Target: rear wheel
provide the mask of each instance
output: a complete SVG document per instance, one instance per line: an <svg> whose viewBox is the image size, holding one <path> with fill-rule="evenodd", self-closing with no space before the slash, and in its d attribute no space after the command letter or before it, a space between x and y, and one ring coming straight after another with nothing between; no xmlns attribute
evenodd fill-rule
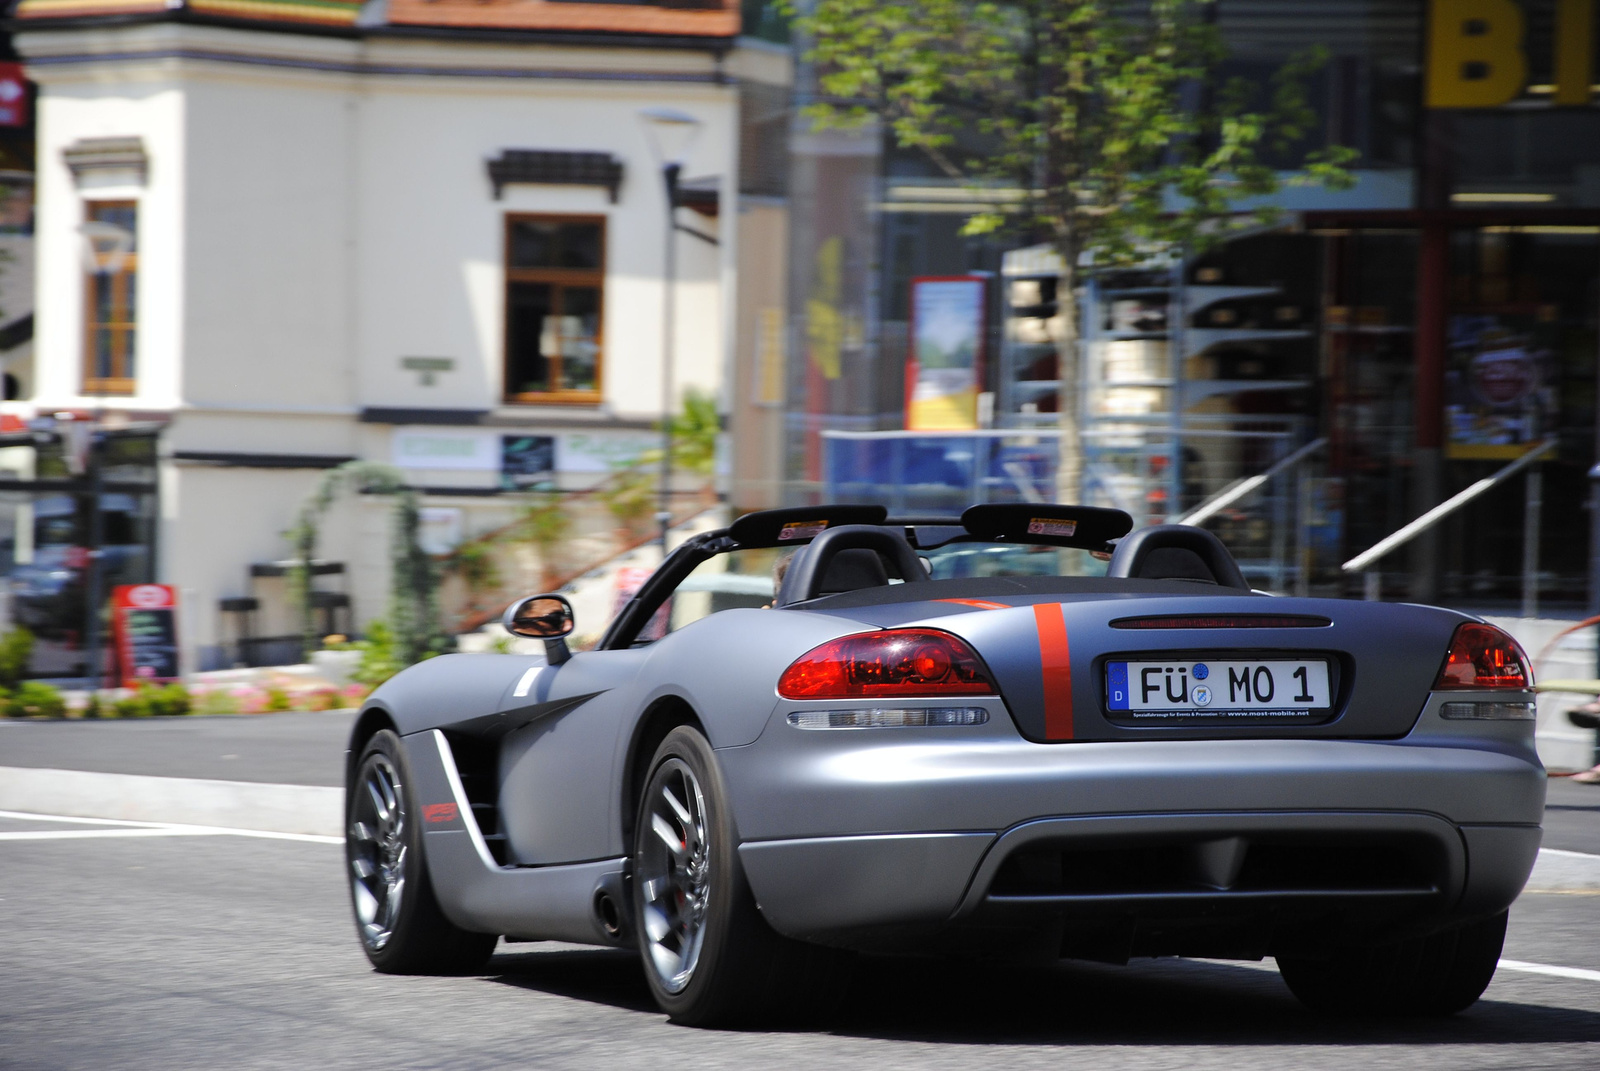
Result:
<svg viewBox="0 0 1600 1071"><path fill-rule="evenodd" d="M1279 958L1278 967L1285 982L1300 1001L1313 1011L1350 1015L1447 1016L1463 1010L1478 1000L1494 975L1503 944L1508 914L1502 913L1492 918L1449 929L1426 937L1324 959Z"/></svg>
<svg viewBox="0 0 1600 1071"><path fill-rule="evenodd" d="M830 1005L833 988L826 977L837 957L829 950L781 937L762 919L739 862L736 835L720 771L709 743L692 727L680 727L669 733L656 752L637 813L632 869L634 912L646 979L658 1004L674 1021L689 1025L728 1025L775 1018L808 1020Z"/></svg>
<svg viewBox="0 0 1600 1071"><path fill-rule="evenodd" d="M497 935L469 932L453 925L440 910L427 869L409 769L401 742L393 731L383 730L373 736L363 750L346 793L346 855L353 909L362 947L373 966L382 973L469 973L482 967L493 951Z"/></svg>

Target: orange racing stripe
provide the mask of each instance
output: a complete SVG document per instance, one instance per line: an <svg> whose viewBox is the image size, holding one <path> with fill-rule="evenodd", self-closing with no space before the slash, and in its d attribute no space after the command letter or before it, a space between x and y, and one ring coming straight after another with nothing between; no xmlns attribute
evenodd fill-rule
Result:
<svg viewBox="0 0 1600 1071"><path fill-rule="evenodd" d="M1035 604L1033 608L1036 621L1041 656L1046 740L1071 740L1074 735L1070 654L1062 604Z"/></svg>
<svg viewBox="0 0 1600 1071"><path fill-rule="evenodd" d="M933 600L935 601L965 605L987 610L1011 608L1006 604L1002 604L995 602L984 600L952 598Z"/></svg>

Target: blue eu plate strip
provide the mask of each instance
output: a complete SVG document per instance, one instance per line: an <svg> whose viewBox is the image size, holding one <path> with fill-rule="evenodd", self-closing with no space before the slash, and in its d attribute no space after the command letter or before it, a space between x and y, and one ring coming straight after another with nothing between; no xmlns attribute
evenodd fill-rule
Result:
<svg viewBox="0 0 1600 1071"><path fill-rule="evenodd" d="M1129 710L1128 664L1124 662L1112 662L1107 664L1108 708L1112 710Z"/></svg>

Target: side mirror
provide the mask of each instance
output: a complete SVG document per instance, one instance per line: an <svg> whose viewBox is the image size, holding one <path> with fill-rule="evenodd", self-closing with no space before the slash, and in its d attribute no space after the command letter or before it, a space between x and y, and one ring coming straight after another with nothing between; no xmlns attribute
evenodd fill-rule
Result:
<svg viewBox="0 0 1600 1071"><path fill-rule="evenodd" d="M558 594L542 594L523 599L508 607L502 619L503 628L515 635L543 640L548 661L551 666L564 664L572 656L564 638L573 631L575 624L573 611L567 599Z"/></svg>

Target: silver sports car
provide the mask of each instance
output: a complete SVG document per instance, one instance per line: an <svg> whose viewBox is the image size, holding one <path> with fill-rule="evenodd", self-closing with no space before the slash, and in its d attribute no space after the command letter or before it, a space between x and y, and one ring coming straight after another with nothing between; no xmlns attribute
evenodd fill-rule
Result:
<svg viewBox="0 0 1600 1071"><path fill-rule="evenodd" d="M678 546L589 651L568 650L573 611L560 595L533 596L506 612L511 632L544 639L545 657L492 653L441 657L407 669L373 694L354 725L347 761L348 874L360 941L383 972L475 971L500 937L637 947L654 997L674 1020L703 1025L798 1010L832 991L827 974L851 951L1083 958L1115 963L1153 955L1275 960L1290 989L1312 1009L1354 1013L1451 1014L1475 1002L1495 972L1509 907L1527 879L1540 843L1546 777L1534 750L1531 668L1513 638L1472 616L1426 606L1276 597L1251 590L1229 552L1207 531L1172 524L1135 531L1122 511L1058 505L978 505L957 517L888 517L883 507L852 505L760 511Z"/></svg>

